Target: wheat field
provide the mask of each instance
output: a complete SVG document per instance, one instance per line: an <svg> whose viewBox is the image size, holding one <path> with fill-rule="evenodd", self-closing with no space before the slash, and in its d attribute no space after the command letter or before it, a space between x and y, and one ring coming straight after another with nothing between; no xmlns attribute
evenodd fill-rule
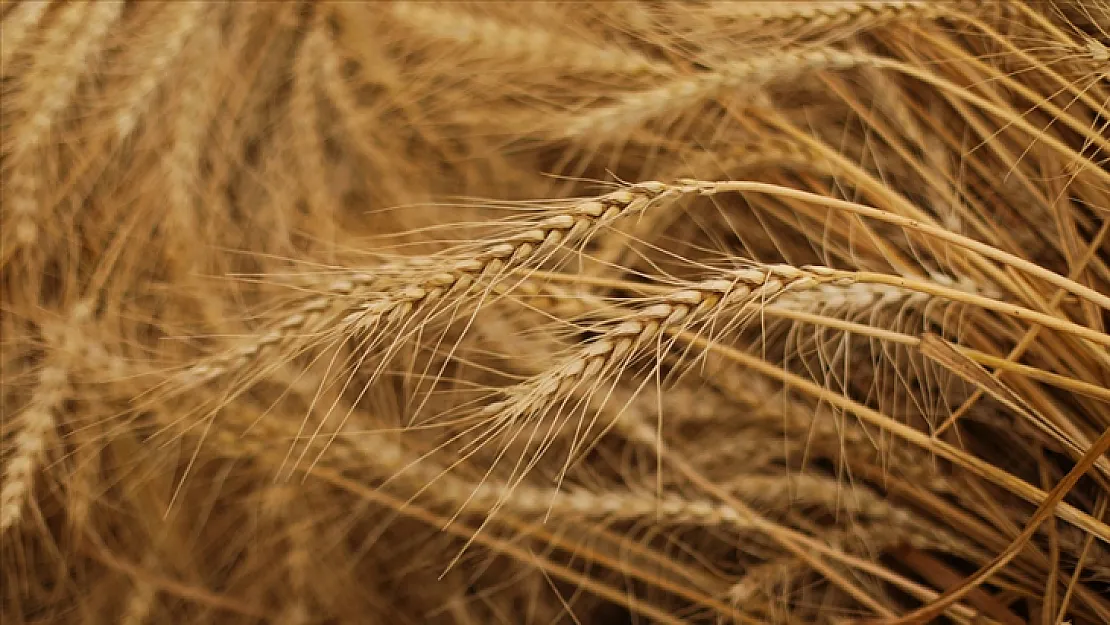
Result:
<svg viewBox="0 0 1110 625"><path fill-rule="evenodd" d="M821 623L1098 624L1110 622L1110 10L1108 0L552 2L429 2L15 0L1 3L0 454L0 622L21 624L544 624Z"/></svg>

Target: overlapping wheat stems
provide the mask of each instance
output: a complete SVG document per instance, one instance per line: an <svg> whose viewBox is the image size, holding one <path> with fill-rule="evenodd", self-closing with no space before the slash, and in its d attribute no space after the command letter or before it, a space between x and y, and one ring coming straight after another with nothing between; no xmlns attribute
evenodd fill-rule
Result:
<svg viewBox="0 0 1110 625"><path fill-rule="evenodd" d="M389 486L372 489L378 493L397 490L409 500L392 498L392 506L401 514L422 518L424 508L450 510L454 516L435 525L457 531L468 543L486 544L490 538L484 532L472 530L453 521L459 515L484 519L483 526L495 512L500 522L528 535L568 549L573 544L536 524L547 519L557 523L574 522L574 509L556 504L554 511L541 512L539 503L545 496L540 489L524 489L533 495L530 505L519 509L513 504L495 510L503 501L504 488L483 482L476 483L455 474L429 457L422 457L405 450L397 441L354 431L348 431L328 444L329 453L323 455L319 464L301 468L305 473L329 481L331 476L363 470L374 480L388 481ZM298 441L297 425L272 416L251 422L249 432L235 432L235 414L228 419L220 421L211 434L211 442L218 451L237 459L245 454L275 462L280 460L280 452L273 444L278 441ZM706 512L706 504L677 497L669 498L668 509L675 508L673 522L692 524L717 522L724 513L726 521L737 516L719 509ZM628 567L624 562L600 560L602 564L673 592L696 602L708 601L699 592L671 585L652 572ZM631 556L646 558L669 572L679 576L692 574L637 544L621 546ZM593 498L592 510L608 499L607 495L582 493L576 501ZM708 603L707 607L728 614L727 606ZM546 568L548 562L544 559L530 564ZM590 532L601 535L607 534L603 529L591 528ZM609 536L610 541L624 542L619 536ZM307 444L318 444L318 439L310 438ZM345 480L343 484L352 485L359 482ZM547 490L553 497L557 491Z"/></svg>
<svg viewBox="0 0 1110 625"><path fill-rule="evenodd" d="M731 365L719 354L707 354L708 359L715 364L704 368L721 388L742 403L757 402L776 407L771 413L783 426L796 427L817 437L840 442L844 449L837 457L850 466L859 467L858 463L874 456L877 450L890 455L890 459L900 472L936 492L950 491L952 486L929 467L934 463L918 447L929 453L931 446L923 436L906 436L907 430L899 429L912 446L902 447L881 443L859 428L853 419L840 419L827 407L815 410L812 406L778 394L754 372L743 366ZM545 292L556 301L544 305L529 296L529 300L558 315L580 315L587 311L604 311L603 317L620 321L628 312L626 308L609 306L580 291L572 295L551 283L520 290L533 294ZM599 419L635 441L651 446L657 443L655 433L642 418L632 418L637 411L627 409L631 402L611 389L597 389L596 384L573 389L575 396L596 392L615 406L626 406L618 416ZM866 284L833 281L802 290L788 290L776 298L761 303L750 313L775 314L779 302L789 298L806 307L820 308L822 292L868 291ZM883 333L864 324L849 329L864 335L871 333L885 341L895 340L911 347L920 346L921 338L895 333ZM1099 394L1087 385L1073 386L1078 381L1049 379L1045 372L1022 369L1023 373L1081 392ZM882 283L873 295L892 302L920 299L912 290L897 298ZM641 290L657 294L667 288L633 283L621 284L632 291ZM969 355L995 365L1003 364L985 354L969 351ZM821 324L831 322L818 315L806 315L803 321ZM870 424L887 428L877 414L870 413ZM952 459L961 464L975 461L962 455ZM683 331L675 335L683 341L690 341L689 332ZM995 473L993 481L1007 483L1008 477ZM535 277L555 278L558 274L536 272ZM810 268L817 273L828 273L828 268ZM942 284L952 281L938 275L937 283ZM852 412L853 406L850 402L839 407Z"/></svg>
<svg viewBox="0 0 1110 625"><path fill-rule="evenodd" d="M329 444L330 451L310 473L331 470L348 471L358 467L373 467L374 474L407 483L406 492L416 488L428 497L435 508L447 507L455 510L455 514L478 515L487 523L493 517L508 513L513 517L563 524L577 521L612 521L654 518L673 524L726 527L739 532L767 531L767 524L752 523L735 505L666 494L661 497L645 493L591 492L578 489L563 491L515 483L473 482L454 475L428 458L418 458L383 440L361 442L358 432L349 432ZM864 491L852 492L814 484L810 486L829 493L808 493L793 488L768 492L753 481L741 496L763 506L781 506L797 498L825 502L871 519L874 524L885 527L893 542L906 542L924 547L968 553L968 546L939 529L916 522L906 512ZM250 434L241 435L222 427L213 432L213 442L230 450L249 450L260 457L274 454L273 442L296 439L295 428L276 419L270 418L252 423ZM835 558L842 547L840 538L825 546L823 537L820 544L814 543L822 553ZM904 585L912 583L892 575L893 583ZM862 540L869 540L870 530L860 528ZM782 485L778 478L756 478L773 483ZM483 540L476 534L466 537L482 544ZM804 482L793 486L805 486L807 477L798 476ZM829 501L828 494L833 494L837 503ZM412 512L412 506L406 505L401 509Z"/></svg>
<svg viewBox="0 0 1110 625"><path fill-rule="evenodd" d="M661 336L660 329L672 326L683 326L713 317L718 304L736 304L750 298L756 300L772 300L775 295L793 288L811 287L821 282L813 274L788 266L773 266L756 269L734 271L730 276L732 281L721 279L697 283L673 293L656 304L647 306L633 316L601 331L601 338L551 373L543 375L533 384L525 384L513 389L511 398L488 405L480 412L487 417L493 416L494 427L500 427L499 421L538 411L556 401L585 380L603 377L622 365L623 360ZM483 494L480 490L471 493L471 497ZM497 505L492 502L482 502L482 506Z"/></svg>
<svg viewBox="0 0 1110 625"><path fill-rule="evenodd" d="M607 413L599 421L610 424L614 430L634 442L653 448L660 442L652 423L656 419L672 419L676 416L725 423L738 419L737 425L760 425L785 429L787 436L799 436L808 442L797 453L816 453L852 466L873 461L887 464L935 492L949 492L953 486L934 469L929 455L914 447L893 445L870 434L853 419L841 419L830 410L815 407L774 389L767 381L741 367L733 366L716 354L709 353L703 366L698 367L730 398L748 409L740 410L723 404L704 392L689 397L683 387L670 388L661 394L636 392L614 387L599 391L594 387L573 389L576 400L583 394L589 409ZM866 284L838 281L818 284L802 289L787 289L772 299L735 307L729 314L738 315L774 314L777 307L785 303L790 308L821 310L827 302L841 306L856 302L869 307L882 305L903 306L912 301L922 302L922 294L882 285L873 290ZM600 314L602 318L619 321L630 313L628 305L607 302L580 290L572 294L557 283L540 283L543 277L553 278L561 274L535 272L534 279L521 284L514 295L555 315L570 319L581 315ZM639 289L658 295L669 287L612 281L634 292ZM788 447L775 449L775 454L787 453ZM665 357L669 365L674 365L674 357ZM821 317L813 316L814 323L821 323ZM938 275L940 283L949 281Z"/></svg>
<svg viewBox="0 0 1110 625"><path fill-rule="evenodd" d="M366 273L353 273L330 284L324 294L309 299L265 333L228 354L191 367L184 378L188 383L205 382L236 373L270 350L297 340L303 347L335 341L370 332L380 344L388 329L412 329L417 318L427 319L438 304L480 305L492 286L516 271L539 266L559 249L578 244L626 215L645 210L651 205L685 194L714 194L729 191L754 191L793 197L838 210L883 221L933 237L1018 268L1108 308L1110 299L1087 287L984 244L917 221L861 205L762 183L687 181L679 185L643 183L590 200L581 201L537 222L534 228L479 244L465 257L416 258L378 270L389 278L379 280ZM1110 337L1072 322L940 284L887 275L813 268L823 279L818 282L865 283L889 286L964 302L1019 319L1023 319L1076 336L1099 345L1110 345Z"/></svg>

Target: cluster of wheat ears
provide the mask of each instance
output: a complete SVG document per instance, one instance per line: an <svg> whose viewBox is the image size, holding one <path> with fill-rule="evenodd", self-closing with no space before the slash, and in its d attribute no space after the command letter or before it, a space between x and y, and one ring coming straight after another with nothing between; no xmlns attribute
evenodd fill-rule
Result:
<svg viewBox="0 0 1110 625"><path fill-rule="evenodd" d="M1110 4L1105 0L519 3L137 1L21 0L1 3L0 75L2 134L0 616L4 625L31 623L459 623L1110 623L1110 212Z"/></svg>

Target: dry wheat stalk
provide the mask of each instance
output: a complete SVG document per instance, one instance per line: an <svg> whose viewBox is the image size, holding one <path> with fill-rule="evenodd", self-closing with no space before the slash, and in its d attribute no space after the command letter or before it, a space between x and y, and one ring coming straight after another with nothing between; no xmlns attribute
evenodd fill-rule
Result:
<svg viewBox="0 0 1110 625"><path fill-rule="evenodd" d="M757 408L747 413L738 413L703 394L682 403L684 396L681 389L673 389L662 395L640 393L632 397L616 387L597 392L597 386L571 388L576 401L585 401L593 412L607 412L605 404L620 407L620 414L606 416L605 423L613 422L617 431L649 447L656 444L656 434L649 424L653 419L679 413L689 419L726 420L735 415L745 420L741 423L768 425L801 435L807 439L806 452L812 442L819 450L831 443L835 459L844 456L859 460L876 458L884 464L891 463L935 492L948 492L952 486L931 468L932 459L912 448L891 445L889 441L879 440L860 427L854 420L842 418L826 407L815 408L775 390L766 380L723 362L710 353L703 369L730 398L742 405ZM846 294L864 292L859 297L860 310L872 310L884 303L902 306L908 301L929 299L911 291L889 290L886 285L855 284L849 280L817 284L786 290L767 300L752 299L748 305L738 307L748 315L772 312L785 301L790 308L817 310L830 306L843 307L851 303ZM529 303L567 319L604 310L603 317L616 324L635 312L602 301L597 297L581 291L572 294L557 284L526 280L507 293L526 297ZM627 289L643 289L650 293L667 293L671 287L644 288L642 284L628 283ZM939 275L934 278L940 284L952 284L951 279ZM721 283L730 283L728 272L717 275ZM690 412L690 406L699 406L697 410ZM604 400L598 404L596 394Z"/></svg>
<svg viewBox="0 0 1110 625"><path fill-rule="evenodd" d="M166 174L168 197L170 209L166 214L176 230L183 232L198 232L198 226L196 214L199 198L201 152L210 126L219 104L219 94L214 91L216 83L208 78L211 72L218 71L218 57L221 53L219 32L208 28L199 28L194 34L189 46L183 51L181 65L185 68L180 91L174 93L177 107L172 132L173 142L168 155L163 161Z"/></svg>
<svg viewBox="0 0 1110 625"><path fill-rule="evenodd" d="M787 265L776 265L721 273L721 278L690 284L665 296L651 300L624 319L616 319L597 329L598 338L548 372L507 392L511 397L487 404L481 412L495 421L512 421L521 416L534 413L566 396L572 389L584 383L592 384L622 368L635 353L651 346L669 329L687 327L713 318L729 307L753 302L768 301L787 291L812 288L821 282L815 275Z"/></svg>

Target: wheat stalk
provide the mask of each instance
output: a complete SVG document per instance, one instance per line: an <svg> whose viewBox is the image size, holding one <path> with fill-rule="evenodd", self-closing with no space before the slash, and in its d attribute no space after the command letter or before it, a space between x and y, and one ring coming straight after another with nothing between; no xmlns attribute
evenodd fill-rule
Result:
<svg viewBox="0 0 1110 625"><path fill-rule="evenodd" d="M705 8L709 14L719 18L744 19L754 19L764 23L785 22L820 29L850 25L858 27L873 27L883 22L909 18L930 19L940 16L951 9L943 4L910 0L874 0L837 2L817 1L804 1L781 4L713 2Z"/></svg>
<svg viewBox="0 0 1110 625"><path fill-rule="evenodd" d="M598 329L598 338L548 372L512 390L511 397L487 404L481 412L496 421L533 413L565 396L573 388L585 382L609 376L624 366L633 354L650 346L668 329L687 327L721 314L727 307L750 302L769 301L789 290L803 290L821 283L814 275L787 265L777 265L723 273L721 278L690 284L667 295L648 302L625 318L610 322Z"/></svg>

